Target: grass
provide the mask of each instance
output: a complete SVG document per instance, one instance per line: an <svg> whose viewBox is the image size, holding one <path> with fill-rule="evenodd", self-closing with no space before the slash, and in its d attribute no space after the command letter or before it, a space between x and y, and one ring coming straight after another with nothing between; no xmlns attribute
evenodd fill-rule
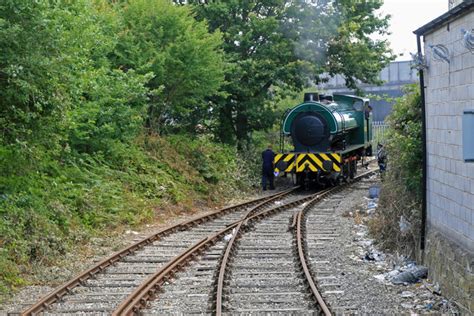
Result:
<svg viewBox="0 0 474 316"><path fill-rule="evenodd" d="M236 192L250 187L249 175L239 167L243 164L233 148L214 143L205 136L193 138L178 135L166 138L155 136L141 136L130 146L117 144L113 151L92 156L86 154L49 152L42 148L30 148L27 152L17 148L1 148L0 169L0 258L0 293L7 294L32 281L28 275L33 265L54 265L58 258L89 242L92 237L121 232L129 227L135 227L154 220L163 221L172 212L179 210L191 211L199 205L216 203L225 197L234 196Z"/></svg>

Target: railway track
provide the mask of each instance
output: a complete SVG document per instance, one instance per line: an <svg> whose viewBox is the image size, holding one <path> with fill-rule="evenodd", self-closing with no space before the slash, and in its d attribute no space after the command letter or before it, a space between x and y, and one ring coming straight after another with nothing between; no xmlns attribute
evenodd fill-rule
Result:
<svg viewBox="0 0 474 316"><path fill-rule="evenodd" d="M148 314L204 313L229 314L242 314L267 312L331 314L320 294L307 260L304 223L305 213L322 199L332 199L331 195L344 188L339 187L310 195L294 195L294 189L212 213L158 233L107 259L46 297L22 314L29 315L41 313L45 315L78 313L95 314L129 315L137 313Z"/></svg>
<svg viewBox="0 0 474 316"><path fill-rule="evenodd" d="M67 313L111 313L144 279L195 242L225 227L230 223L239 220L243 214L252 210L264 208L270 204L280 200L290 199L296 188L285 191L237 205L225 208L178 224L160 231L110 256L65 284L59 287L23 312L22 315L33 315L42 312L46 314Z"/></svg>
<svg viewBox="0 0 474 316"><path fill-rule="evenodd" d="M197 314L238 315L279 313L288 314L319 314L330 315L331 311L320 295L306 258L302 215L320 201L343 189L338 187L252 214L245 214L240 222L221 234L219 241L213 241L210 248L203 249L194 262L185 270L174 274L174 280L168 278L169 282L157 281L154 293L147 292L151 287L134 298L134 303L124 303L125 308L118 311L117 315L139 313L145 315ZM373 173L372 171L358 177L361 179ZM222 236L227 236L229 241L223 240ZM335 195L335 200L342 198Z"/></svg>
<svg viewBox="0 0 474 316"><path fill-rule="evenodd" d="M224 313L239 314L257 313L263 311L267 313L316 313L317 309L307 290L300 270L296 264L296 260L293 234L289 229L292 216L289 212L296 212L304 206L300 205L286 212L276 214L265 220L245 227L240 234L236 246L231 249L233 257L226 262L225 275L220 275L219 279L223 287L218 289L219 300L216 307L217 315Z"/></svg>
<svg viewBox="0 0 474 316"><path fill-rule="evenodd" d="M361 283L360 275L353 274L349 266L358 266L357 262L348 263L346 258L351 254L350 248L345 248L355 236L351 233L342 231L338 228L343 226L343 212L340 204L348 204L341 199L328 200L322 208L309 210L303 214L305 241L305 253L308 259L307 263L319 287L321 298L330 305L332 312L339 315L366 314L394 314L395 310L387 311L379 309L384 305L384 297L373 288L362 288L357 285ZM344 197L348 199L354 198L362 192L367 192L374 181L370 179L365 179L352 186L350 190L344 191ZM361 297L353 292L365 293L371 299L361 302ZM366 304L369 300L372 304ZM378 309L373 307L378 305Z"/></svg>

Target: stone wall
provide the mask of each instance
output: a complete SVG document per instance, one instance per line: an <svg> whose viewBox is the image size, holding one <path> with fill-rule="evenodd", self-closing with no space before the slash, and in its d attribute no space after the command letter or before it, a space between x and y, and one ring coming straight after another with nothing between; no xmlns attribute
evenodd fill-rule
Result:
<svg viewBox="0 0 474 316"><path fill-rule="evenodd" d="M464 162L463 158L462 127L463 110L474 109L474 54L468 51L462 44L461 29L474 29L474 9L447 25L443 25L433 32L424 36L424 47L428 68L425 72L426 97L428 169L427 174L427 224L428 240L424 258L430 269L430 277L440 283L444 295L456 299L467 311L474 312L472 293L473 279L474 227L474 163ZM443 44L449 51L449 63L435 60L433 50L428 45Z"/></svg>
<svg viewBox="0 0 474 316"><path fill-rule="evenodd" d="M425 262L429 267L429 277L439 284L443 295L450 299L455 301L463 314L474 314L474 297L472 296L474 292L474 256L466 251L457 246L438 233L433 231L428 234L427 243L427 250L425 253Z"/></svg>

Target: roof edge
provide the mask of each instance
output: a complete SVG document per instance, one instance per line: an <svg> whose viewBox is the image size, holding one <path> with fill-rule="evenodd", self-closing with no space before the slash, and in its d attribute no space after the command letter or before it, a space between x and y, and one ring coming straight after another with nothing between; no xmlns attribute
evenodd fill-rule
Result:
<svg viewBox="0 0 474 316"><path fill-rule="evenodd" d="M436 18L430 22L412 32L418 36L422 36L433 30L433 29L442 25L461 15L467 14L470 9L474 9L474 0L465 0L458 5L442 15Z"/></svg>

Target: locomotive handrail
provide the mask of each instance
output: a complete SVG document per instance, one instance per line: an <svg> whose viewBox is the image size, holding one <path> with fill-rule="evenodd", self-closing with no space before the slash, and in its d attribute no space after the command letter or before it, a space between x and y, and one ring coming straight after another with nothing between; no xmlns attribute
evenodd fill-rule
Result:
<svg viewBox="0 0 474 316"><path fill-rule="evenodd" d="M287 115L290 111L292 109L288 108L283 114L281 118L280 127L280 152L283 152L284 148L284 121Z"/></svg>

